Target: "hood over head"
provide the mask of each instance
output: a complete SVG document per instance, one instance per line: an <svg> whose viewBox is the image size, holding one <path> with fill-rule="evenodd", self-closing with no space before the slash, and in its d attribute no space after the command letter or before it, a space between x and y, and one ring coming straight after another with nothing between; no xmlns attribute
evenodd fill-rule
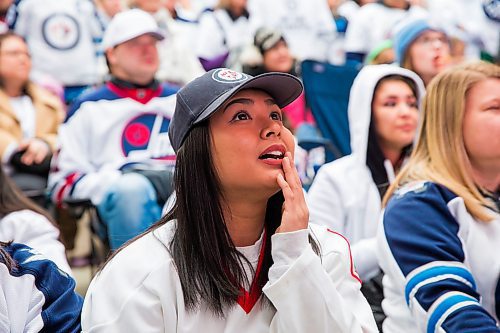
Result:
<svg viewBox="0 0 500 333"><path fill-rule="evenodd" d="M400 75L408 78L416 83L418 94L417 99L420 106L425 90L423 82L417 74L409 70L393 65L381 64L383 65L367 65L359 72L354 81L350 91L350 96L348 110L348 115L350 135L350 139L352 154L356 154L365 164L367 151L369 130L371 120L372 106L372 102L374 95L374 90L377 84L382 78L392 75Z"/></svg>

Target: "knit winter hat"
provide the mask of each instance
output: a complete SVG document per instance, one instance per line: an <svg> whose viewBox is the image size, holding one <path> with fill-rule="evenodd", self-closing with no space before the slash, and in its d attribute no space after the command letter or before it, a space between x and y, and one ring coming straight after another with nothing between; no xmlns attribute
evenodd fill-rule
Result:
<svg viewBox="0 0 500 333"><path fill-rule="evenodd" d="M397 63L402 64L405 55L409 47L415 39L416 39L423 33L430 30L433 31L446 32L440 27L432 23L428 20L420 19L418 20L414 20L410 22L403 25L397 32L393 38L394 48Z"/></svg>
<svg viewBox="0 0 500 333"><path fill-rule="evenodd" d="M275 46L279 41L285 41L282 33L278 30L273 28L267 27L260 27L256 32L254 38L254 45L257 47L261 54Z"/></svg>

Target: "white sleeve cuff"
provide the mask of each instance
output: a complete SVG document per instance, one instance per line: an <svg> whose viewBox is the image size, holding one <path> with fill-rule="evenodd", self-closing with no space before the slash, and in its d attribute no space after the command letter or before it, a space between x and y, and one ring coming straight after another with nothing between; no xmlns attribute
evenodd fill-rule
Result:
<svg viewBox="0 0 500 333"><path fill-rule="evenodd" d="M298 231L274 234L271 238L272 244L272 257L274 262L269 272L269 282L272 283L278 280L287 270L301 255L309 244L308 237L309 233L309 229L298 230Z"/></svg>

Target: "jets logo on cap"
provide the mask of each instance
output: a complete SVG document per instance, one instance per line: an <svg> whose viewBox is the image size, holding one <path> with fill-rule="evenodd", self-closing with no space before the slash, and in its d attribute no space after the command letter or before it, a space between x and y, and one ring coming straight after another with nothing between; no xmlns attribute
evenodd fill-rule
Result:
<svg viewBox="0 0 500 333"><path fill-rule="evenodd" d="M215 81L223 83L236 83L248 80L248 76L245 74L234 71L229 69L223 68L220 69L216 70L212 75L212 77Z"/></svg>

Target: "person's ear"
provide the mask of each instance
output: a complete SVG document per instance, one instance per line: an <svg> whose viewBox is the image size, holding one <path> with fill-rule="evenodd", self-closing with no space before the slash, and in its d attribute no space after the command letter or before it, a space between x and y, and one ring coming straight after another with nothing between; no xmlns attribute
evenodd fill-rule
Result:
<svg viewBox="0 0 500 333"><path fill-rule="evenodd" d="M116 63L116 59L115 48L110 48L105 51L105 55L107 60L107 62L109 65L113 65Z"/></svg>

